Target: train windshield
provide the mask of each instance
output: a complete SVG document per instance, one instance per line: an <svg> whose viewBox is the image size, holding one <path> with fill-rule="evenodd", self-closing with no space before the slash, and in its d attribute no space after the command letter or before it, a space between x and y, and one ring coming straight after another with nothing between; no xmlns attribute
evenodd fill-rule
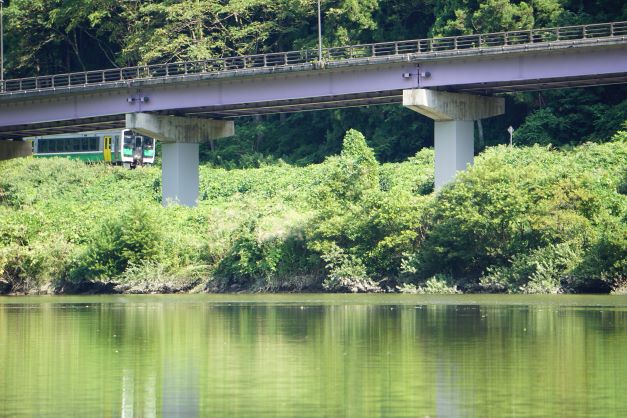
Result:
<svg viewBox="0 0 627 418"><path fill-rule="evenodd" d="M147 137L144 136L144 148L149 150L154 149L154 142L153 138Z"/></svg>
<svg viewBox="0 0 627 418"><path fill-rule="evenodd" d="M132 148L133 146L133 135L131 131L124 131L124 135L123 133L124 139L124 147L127 148Z"/></svg>

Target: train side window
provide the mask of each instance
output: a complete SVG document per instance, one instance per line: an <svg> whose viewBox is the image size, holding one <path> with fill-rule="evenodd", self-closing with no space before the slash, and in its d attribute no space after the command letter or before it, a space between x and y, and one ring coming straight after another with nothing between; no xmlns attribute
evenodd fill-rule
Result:
<svg viewBox="0 0 627 418"><path fill-rule="evenodd" d="M49 148L48 146L49 142L48 140L40 139L39 138L37 148L38 146L38 153L45 153L49 152Z"/></svg>
<svg viewBox="0 0 627 418"><path fill-rule="evenodd" d="M93 138L89 138L89 150L92 151L98 151L99 149L98 138L96 137L91 137Z"/></svg>
<svg viewBox="0 0 627 418"><path fill-rule="evenodd" d="M77 152L81 150L81 144L82 138L73 138L72 141L72 151Z"/></svg>

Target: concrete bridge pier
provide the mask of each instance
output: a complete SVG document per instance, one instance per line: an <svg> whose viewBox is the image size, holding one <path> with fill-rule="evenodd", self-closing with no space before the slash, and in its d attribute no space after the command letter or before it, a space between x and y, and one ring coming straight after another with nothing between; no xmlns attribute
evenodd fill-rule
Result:
<svg viewBox="0 0 627 418"><path fill-rule="evenodd" d="M30 141L23 141L19 140L15 141L11 140L0 140L0 160L6 160L20 157L24 157L32 155L32 146Z"/></svg>
<svg viewBox="0 0 627 418"><path fill-rule="evenodd" d="M199 144L210 140L234 136L234 121L226 121L190 118L142 113L131 113L126 115L126 127L140 133L151 137L162 142L162 202L164 206L171 204L178 204L186 206L196 206L198 201L199 183Z"/></svg>
<svg viewBox="0 0 627 418"><path fill-rule="evenodd" d="M504 98L489 97L422 89L412 89L403 91L403 105L434 120L435 176L435 190L454 180L456 172L465 170L468 164L472 164L474 156L474 121L503 114L505 109Z"/></svg>

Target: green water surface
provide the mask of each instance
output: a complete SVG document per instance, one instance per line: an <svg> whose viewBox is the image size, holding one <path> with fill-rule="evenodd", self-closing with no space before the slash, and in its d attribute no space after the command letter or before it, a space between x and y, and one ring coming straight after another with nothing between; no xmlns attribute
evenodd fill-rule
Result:
<svg viewBox="0 0 627 418"><path fill-rule="evenodd" d="M157 416L263 417L528 417L578 416L627 417L627 297L619 296L467 296L331 295L301 294L297 295L198 295L160 296L26 297L0 298L0 416L152 417Z"/></svg>

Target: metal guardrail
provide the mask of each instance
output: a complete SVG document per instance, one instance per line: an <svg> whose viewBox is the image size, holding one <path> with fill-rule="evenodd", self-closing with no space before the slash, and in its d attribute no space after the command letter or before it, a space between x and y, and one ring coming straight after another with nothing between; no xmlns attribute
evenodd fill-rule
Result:
<svg viewBox="0 0 627 418"><path fill-rule="evenodd" d="M169 63L61 74L5 80L4 86L0 86L0 93L14 93L108 84L136 80L176 77L194 74L203 74L247 69L281 67L300 64L314 63L318 62L318 50L307 50L231 57L194 61ZM336 61L402 55L467 50L481 50L498 47L505 47L556 42L627 36L627 21L607 23L493 33L367 44L328 48L323 49L323 61Z"/></svg>

